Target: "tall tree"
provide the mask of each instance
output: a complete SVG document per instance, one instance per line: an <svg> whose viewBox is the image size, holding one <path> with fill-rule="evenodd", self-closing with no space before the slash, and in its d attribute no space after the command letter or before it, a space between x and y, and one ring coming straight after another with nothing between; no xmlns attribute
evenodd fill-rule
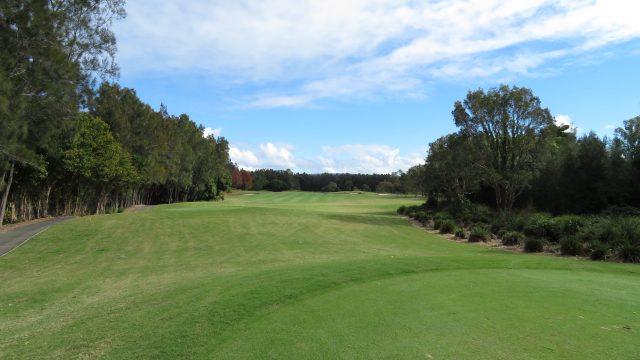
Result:
<svg viewBox="0 0 640 360"><path fill-rule="evenodd" d="M481 89L469 92L463 102L457 101L452 112L456 124L460 129L461 134L480 138L477 149L484 158L480 165L482 170L482 181L494 190L497 206L504 210L511 209L516 199L527 187L534 177L541 162L548 134L554 133L547 130L555 125L553 119L548 109L542 108L539 98L533 95L531 89L503 86L486 91Z"/></svg>
<svg viewBox="0 0 640 360"><path fill-rule="evenodd" d="M63 123L75 116L82 99L90 87L90 80L93 75L115 75L118 68L114 67L115 39L109 28L112 20L124 16L123 0L8 0L0 3L0 66L0 144L4 149L0 157L0 167L20 170L15 165L18 158L28 159L21 164L33 163L35 159L47 157L56 145L52 140L54 134L63 128ZM3 190L3 198L7 198L12 187L8 183ZM10 177L2 182L15 179Z"/></svg>

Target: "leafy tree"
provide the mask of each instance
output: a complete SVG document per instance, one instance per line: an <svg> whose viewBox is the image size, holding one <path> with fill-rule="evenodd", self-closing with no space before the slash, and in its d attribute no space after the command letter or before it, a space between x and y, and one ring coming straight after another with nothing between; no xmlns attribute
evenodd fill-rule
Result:
<svg viewBox="0 0 640 360"><path fill-rule="evenodd" d="M74 137L70 140L68 148L63 155L64 169L71 173L77 184L77 196L81 198L89 191L97 195L96 213L104 213L106 209L107 197L114 189L133 184L137 181L138 177L132 164L130 156L113 137L109 130L108 125L101 120L86 114L79 114L75 124L77 130Z"/></svg>
<svg viewBox="0 0 640 360"><path fill-rule="evenodd" d="M289 185L283 181L278 179L274 179L269 181L265 187L265 189L275 192L278 192L285 191L290 189Z"/></svg>
<svg viewBox="0 0 640 360"><path fill-rule="evenodd" d="M376 192L381 193L393 193L394 191L394 186L392 182L388 181L383 181L379 183L378 183L376 187Z"/></svg>
<svg viewBox="0 0 640 360"><path fill-rule="evenodd" d="M322 191L325 192L336 192L340 191L340 189L336 183L332 181L330 182L322 188Z"/></svg>
<svg viewBox="0 0 640 360"><path fill-rule="evenodd" d="M425 176L424 186L426 191L433 196L442 195L447 201L459 205L467 202L470 194L479 189L479 179L481 175L483 159L476 150L480 138L462 134L451 134L440 138L430 144L429 151L424 168Z"/></svg>
<svg viewBox="0 0 640 360"><path fill-rule="evenodd" d="M463 102L457 101L452 112L456 124L460 129L460 133L467 136L479 138L477 151L484 157L480 167L482 171L482 181L494 190L497 206L504 210L510 209L519 195L527 188L542 163L544 153L550 128L554 126L552 117L548 109L541 107L540 100L527 88L510 87L503 85L485 92L481 89L469 92Z"/></svg>

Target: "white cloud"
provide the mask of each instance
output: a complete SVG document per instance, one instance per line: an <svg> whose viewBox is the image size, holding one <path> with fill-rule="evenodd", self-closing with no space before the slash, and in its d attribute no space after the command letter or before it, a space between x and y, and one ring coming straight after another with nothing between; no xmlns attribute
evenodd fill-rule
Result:
<svg viewBox="0 0 640 360"><path fill-rule="evenodd" d="M217 128L213 129L210 127L206 127L203 132L203 136L206 137L207 137L210 135L212 135L217 138L218 137L220 136L222 132L222 128Z"/></svg>
<svg viewBox="0 0 640 360"><path fill-rule="evenodd" d="M570 127L564 132L573 132L577 133L581 131L581 129L575 126L575 125L569 115L567 115L559 114L555 116L555 124L558 126L564 126L566 125Z"/></svg>
<svg viewBox="0 0 640 360"><path fill-rule="evenodd" d="M455 80L480 78L499 79L540 74L554 60L570 59L608 46L640 37L639 4L636 0L531 0L527 1L489 0L418 1L408 0L316 0L224 1L195 0L187 3L167 0L138 0L127 5L129 18L116 26L120 50L120 62L126 71L198 72L231 86L250 84L283 89L280 93L264 93L256 89L244 100L248 107L298 107L312 104L320 98L373 98L392 95L406 97L422 96L426 82L434 78Z"/></svg>
<svg viewBox="0 0 640 360"><path fill-rule="evenodd" d="M268 142L259 146L265 158L266 163L270 165L274 165L278 168L293 168L297 165L293 155L287 147L290 146L277 146L272 143Z"/></svg>
<svg viewBox="0 0 640 360"><path fill-rule="evenodd" d="M286 144L276 144L269 142L259 145L257 149L250 146L242 149L237 146L231 145L229 152L231 161L237 164L241 168L249 170L260 168L289 169L293 169L299 164L306 164L307 162L296 158L292 152L293 147Z"/></svg>
<svg viewBox="0 0 640 360"><path fill-rule="evenodd" d="M346 144L338 146L324 146L314 160L302 158L294 155L292 146L285 144L276 144L267 142L255 148L248 146L244 149L234 146L230 147L231 160L240 167L249 170L261 168L283 169L290 169L297 171L315 173L323 172L338 173L390 173L399 170L406 170L410 167L424 162L424 154L417 153L401 154L399 149L387 145L375 144Z"/></svg>
<svg viewBox="0 0 640 360"><path fill-rule="evenodd" d="M387 145L373 144L347 144L334 147L327 146L323 147L323 154L317 157L323 167L323 171L329 172L372 173L390 173L399 170L406 170L410 167L424 162L423 155L416 153L412 153L405 155L401 155L399 149Z"/></svg>
<svg viewBox="0 0 640 360"><path fill-rule="evenodd" d="M236 163L241 168L248 170L252 170L258 167L261 163L257 156L250 150L242 150L234 146L230 146L229 153L232 162Z"/></svg>

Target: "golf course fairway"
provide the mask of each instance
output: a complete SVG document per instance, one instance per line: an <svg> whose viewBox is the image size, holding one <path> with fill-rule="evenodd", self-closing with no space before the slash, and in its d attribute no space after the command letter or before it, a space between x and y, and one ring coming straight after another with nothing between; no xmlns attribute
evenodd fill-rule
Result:
<svg viewBox="0 0 640 360"><path fill-rule="evenodd" d="M475 244L458 243L427 232L394 213L398 206L420 204L420 199L363 193L237 193L228 195L225 201L163 205L132 213L82 217L57 224L0 259L0 358L43 359L127 359L131 358L172 359L640 359L640 266L510 252Z"/></svg>

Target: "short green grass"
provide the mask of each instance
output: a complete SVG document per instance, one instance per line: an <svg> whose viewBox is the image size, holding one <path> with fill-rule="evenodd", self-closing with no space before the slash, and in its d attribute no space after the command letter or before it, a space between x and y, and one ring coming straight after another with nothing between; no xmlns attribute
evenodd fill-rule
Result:
<svg viewBox="0 0 640 360"><path fill-rule="evenodd" d="M329 194L288 192L230 195L225 202L180 204L155 207L148 211L81 218L57 225L0 259L0 358L109 358L332 359L336 358L385 359L640 359L640 265L606 263L506 252L477 245L456 243L428 233L393 213L399 205L419 204L419 199L348 193Z"/></svg>

